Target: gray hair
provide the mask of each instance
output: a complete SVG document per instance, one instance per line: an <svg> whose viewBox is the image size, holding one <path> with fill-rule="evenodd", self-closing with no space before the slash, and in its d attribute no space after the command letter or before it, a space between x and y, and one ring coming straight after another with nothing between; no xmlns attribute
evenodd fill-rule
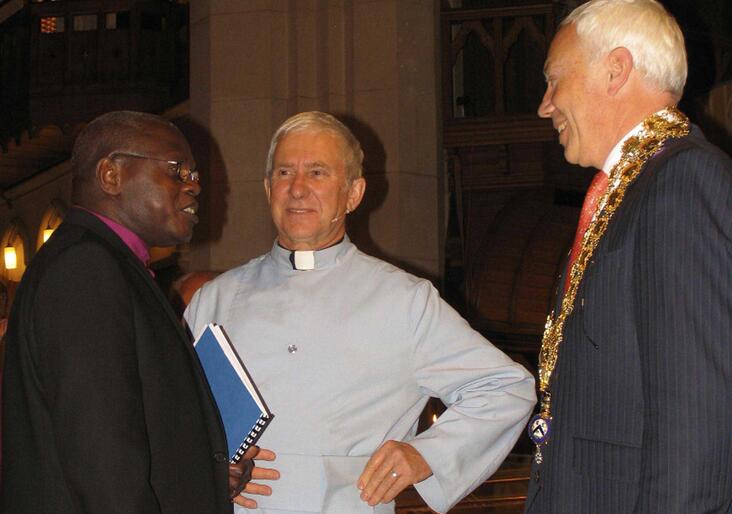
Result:
<svg viewBox="0 0 732 514"><path fill-rule="evenodd" d="M623 47L629 50L633 58L634 66L656 87L670 92L680 99L687 77L687 66L686 53L683 35L679 26L671 14L656 0L592 0L579 6L564 19L560 26L574 24L578 35L589 52L592 60L606 55L615 48Z"/></svg>
<svg viewBox="0 0 732 514"><path fill-rule="evenodd" d="M271 179L274 154L279 143L287 134L295 132L312 130L329 132L341 138L345 165L346 179L349 184L354 180L361 177L363 172L363 153L360 143L353 134L350 129L332 115L317 111L310 111L297 114L287 119L276 131L271 140L266 163L265 176Z"/></svg>

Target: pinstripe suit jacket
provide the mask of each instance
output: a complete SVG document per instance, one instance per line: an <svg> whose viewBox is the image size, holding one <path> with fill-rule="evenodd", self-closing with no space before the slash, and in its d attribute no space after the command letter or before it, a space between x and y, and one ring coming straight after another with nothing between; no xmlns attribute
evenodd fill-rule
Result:
<svg viewBox="0 0 732 514"><path fill-rule="evenodd" d="M580 285L574 311L566 323L557 366L552 377L553 433L544 451L544 464L533 467L526 510L529 514L654 513L663 514L732 513L732 160L705 140L696 127L688 137L668 142L663 150L647 162L636 183L631 186L602 239Z"/></svg>

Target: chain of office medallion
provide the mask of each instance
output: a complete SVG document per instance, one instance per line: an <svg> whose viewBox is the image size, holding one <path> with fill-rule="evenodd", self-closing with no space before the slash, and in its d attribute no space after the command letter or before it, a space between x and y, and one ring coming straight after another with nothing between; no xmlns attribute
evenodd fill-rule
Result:
<svg viewBox="0 0 732 514"><path fill-rule="evenodd" d="M598 208L583 238L581 250L570 271L570 282L563 299L559 316L555 319L551 313L546 322L539 358L540 391L547 393L552 372L555 368L565 322L573 310L577 291L587 266L614 213L622 202L627 189L639 175L646 161L658 151L667 139L682 137L689 133L689 119L674 107L669 107L645 119L641 132L624 143L620 160L610 173L608 189L598 203ZM548 400L545 410L549 410Z"/></svg>

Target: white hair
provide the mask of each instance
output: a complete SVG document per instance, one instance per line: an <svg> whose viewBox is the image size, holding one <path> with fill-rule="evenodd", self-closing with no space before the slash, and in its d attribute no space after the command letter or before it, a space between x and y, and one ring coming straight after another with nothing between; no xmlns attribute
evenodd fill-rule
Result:
<svg viewBox="0 0 732 514"><path fill-rule="evenodd" d="M664 91L669 91L680 99L687 77L687 61L683 35L676 21L657 0L592 0L579 6L564 19L560 26L573 24L582 42L589 52L592 60L606 55L615 48L623 47L630 51L633 58L634 67L640 71L651 84Z"/></svg>
<svg viewBox="0 0 732 514"><path fill-rule="evenodd" d="M360 144L349 128L332 115L317 111L310 111L297 114L285 120L276 131L271 140L266 163L265 174L267 178L271 178L274 154L277 146L283 137L290 133L309 130L331 132L342 139L342 147L344 158L347 183L349 184L354 180L362 176L363 159L364 155Z"/></svg>

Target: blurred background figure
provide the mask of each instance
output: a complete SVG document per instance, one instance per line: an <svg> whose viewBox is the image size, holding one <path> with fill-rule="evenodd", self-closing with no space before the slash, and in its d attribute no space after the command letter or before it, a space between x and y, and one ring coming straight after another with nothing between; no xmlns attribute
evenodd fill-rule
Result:
<svg viewBox="0 0 732 514"><path fill-rule="evenodd" d="M181 318L186 307L190 303L191 299L196 291L201 288L204 284L218 276L220 272L208 271L194 271L185 274L176 279L172 284L170 288L170 300L174 308Z"/></svg>

